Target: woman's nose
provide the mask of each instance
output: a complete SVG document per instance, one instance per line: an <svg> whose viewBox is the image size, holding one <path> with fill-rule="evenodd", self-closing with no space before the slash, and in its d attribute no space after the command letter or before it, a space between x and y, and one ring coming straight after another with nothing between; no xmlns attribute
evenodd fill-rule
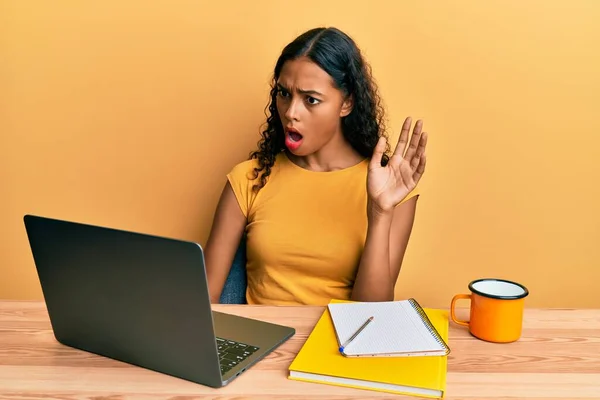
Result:
<svg viewBox="0 0 600 400"><path fill-rule="evenodd" d="M285 116L288 120L293 121L298 121L300 104L298 104L299 102L292 99L292 100L289 101L287 109L285 113Z"/></svg>

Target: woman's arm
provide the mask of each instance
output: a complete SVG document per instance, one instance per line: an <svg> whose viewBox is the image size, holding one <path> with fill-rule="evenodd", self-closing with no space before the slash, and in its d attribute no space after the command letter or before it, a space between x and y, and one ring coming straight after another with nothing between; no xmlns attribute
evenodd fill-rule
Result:
<svg viewBox="0 0 600 400"><path fill-rule="evenodd" d="M427 134L422 131L422 121L417 121L409 142L409 131L413 121L409 116L404 122L396 148L386 165L382 166L382 159L385 149L385 137L380 137L370 161L367 177L368 204L367 208L368 224L366 240L351 297L353 300L374 301L394 300L394 289L412 228L415 214L417 195L403 202L416 187L425 170L426 160L425 152L427 141Z"/></svg>
<svg viewBox="0 0 600 400"><path fill-rule="evenodd" d="M353 289L351 299L357 301L389 301L394 299L394 290L413 225L416 209L417 195L390 211L379 210L369 202L367 213L368 217L368 227L365 245Z"/></svg>
<svg viewBox="0 0 600 400"><path fill-rule="evenodd" d="M205 247L205 259L210 297L212 303L219 303L220 296L228 275L238 246L244 231L246 224L246 219L239 206L231 185L227 182L220 197L216 210L210 234Z"/></svg>

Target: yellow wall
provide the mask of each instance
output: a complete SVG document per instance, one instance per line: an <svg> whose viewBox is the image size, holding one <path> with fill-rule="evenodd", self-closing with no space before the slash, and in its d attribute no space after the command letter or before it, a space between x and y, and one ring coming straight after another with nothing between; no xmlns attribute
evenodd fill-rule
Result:
<svg viewBox="0 0 600 400"><path fill-rule="evenodd" d="M281 48L303 30L322 24L337 26L354 36L370 60L384 96L394 137L406 115L423 118L430 135L427 170L415 228L397 289L398 296L414 296L427 306L447 306L453 293L464 292L470 279L489 276L515 279L529 286L528 306L571 307L600 307L600 166L600 3L593 1L495 1L447 2L425 1L380 2L367 10L363 1L245 2L164 1L156 2L111 0L92 2L0 1L0 192L0 298L41 299L41 294L21 218L26 212L205 242L225 173L235 163L245 158L256 142L267 98L267 82Z"/></svg>

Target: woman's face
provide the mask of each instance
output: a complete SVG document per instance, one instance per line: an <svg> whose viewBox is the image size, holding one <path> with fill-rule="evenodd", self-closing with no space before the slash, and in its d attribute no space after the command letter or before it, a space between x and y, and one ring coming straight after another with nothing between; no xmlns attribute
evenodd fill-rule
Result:
<svg viewBox="0 0 600 400"><path fill-rule="evenodd" d="M283 66L277 84L278 90L276 106L284 130L286 147L295 155L304 156L312 154L343 139L341 128L341 117L348 115L351 110L351 103L345 100L342 92L334 86L332 78L316 64L307 58L303 57L298 59L285 62Z"/></svg>

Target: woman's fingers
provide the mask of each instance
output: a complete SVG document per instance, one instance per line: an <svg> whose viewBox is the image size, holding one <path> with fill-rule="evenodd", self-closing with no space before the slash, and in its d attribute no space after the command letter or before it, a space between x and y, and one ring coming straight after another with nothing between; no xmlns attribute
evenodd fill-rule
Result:
<svg viewBox="0 0 600 400"><path fill-rule="evenodd" d="M405 154L404 153L404 158L410 163L417 152L422 137L421 132L423 124L421 120L418 120L415 125L411 139Z"/></svg>
<svg viewBox="0 0 600 400"><path fill-rule="evenodd" d="M404 122L402 128L399 139L393 154L393 158L401 158L404 153L405 153L408 142L410 128L412 123L411 117L407 117Z"/></svg>
<svg viewBox="0 0 600 400"><path fill-rule="evenodd" d="M419 158L419 163L413 175L413 180L416 186L424 173L425 169L426 161L426 155L424 152Z"/></svg>
<svg viewBox="0 0 600 400"><path fill-rule="evenodd" d="M372 156L370 162L369 169L372 169L376 168L381 167L382 158L386 148L386 139L384 136L380 136L378 141L376 145Z"/></svg>

